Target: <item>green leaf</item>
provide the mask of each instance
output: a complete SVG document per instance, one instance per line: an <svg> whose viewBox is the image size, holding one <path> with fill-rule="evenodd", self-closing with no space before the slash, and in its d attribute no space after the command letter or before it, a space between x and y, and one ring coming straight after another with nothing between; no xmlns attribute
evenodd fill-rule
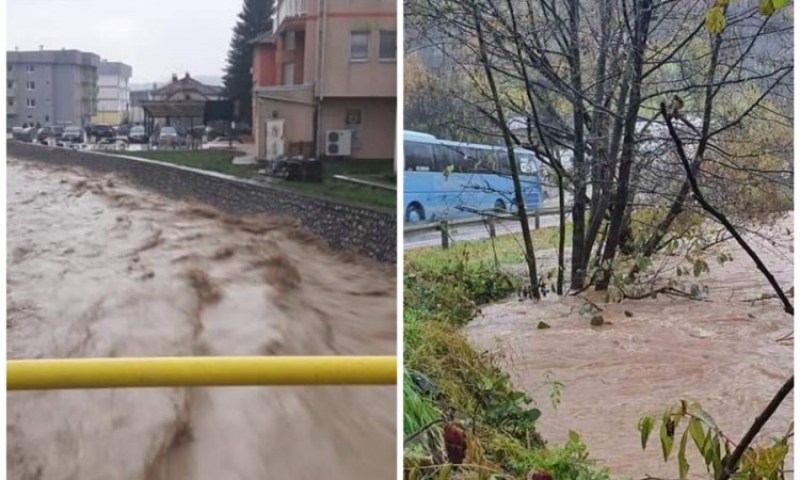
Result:
<svg viewBox="0 0 800 480"><path fill-rule="evenodd" d="M760 0L758 9L758 13L763 16L771 16L776 10L774 5L773 0Z"/></svg>
<svg viewBox="0 0 800 480"><path fill-rule="evenodd" d="M718 35L724 30L726 21L724 15L724 11L722 7L713 7L707 12L705 20L705 26L708 31L714 35Z"/></svg>
<svg viewBox="0 0 800 480"><path fill-rule="evenodd" d="M772 0L773 7L777 10L781 9L787 6L789 2L789 0Z"/></svg>
<svg viewBox="0 0 800 480"><path fill-rule="evenodd" d="M543 330L541 329L547 329L551 328L550 325L543 321L540 321L537 325L537 329Z"/></svg>
<svg viewBox="0 0 800 480"><path fill-rule="evenodd" d="M571 443L579 443L580 441L580 437L578 433L574 431L570 430L568 433L568 437Z"/></svg>
<svg viewBox="0 0 800 480"><path fill-rule="evenodd" d="M650 434L653 428L655 421L656 420L652 417L647 416L640 419L639 423L638 428L641 433L641 442L643 450L645 449Z"/></svg>
<svg viewBox="0 0 800 480"><path fill-rule="evenodd" d="M689 413L698 418L707 426L712 428L713 430L718 431L719 429L712 416L704 410L699 403L693 401L688 407Z"/></svg>
<svg viewBox="0 0 800 480"><path fill-rule="evenodd" d="M452 471L452 465L450 464L445 464L441 468L437 477L438 480L448 480Z"/></svg>
<svg viewBox="0 0 800 480"><path fill-rule="evenodd" d="M637 262L637 266L639 270L644 272L645 271L651 266L652 262L652 260L648 257L640 257Z"/></svg>
<svg viewBox="0 0 800 480"><path fill-rule="evenodd" d="M696 418L691 418L687 430L690 434L695 444L700 452L704 452L704 448L706 439L704 429L700 421Z"/></svg>
<svg viewBox="0 0 800 480"><path fill-rule="evenodd" d="M689 465L686 459L686 445L689 431L687 427L687 430L685 430L681 440L678 453L679 473L680 480L685 480L687 476L689 468Z"/></svg>

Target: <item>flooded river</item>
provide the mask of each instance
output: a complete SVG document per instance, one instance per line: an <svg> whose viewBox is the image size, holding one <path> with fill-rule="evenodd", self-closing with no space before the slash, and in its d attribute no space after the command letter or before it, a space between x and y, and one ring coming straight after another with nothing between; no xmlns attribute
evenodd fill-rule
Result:
<svg viewBox="0 0 800 480"><path fill-rule="evenodd" d="M711 274L699 279L709 287L707 302L667 296L603 305L604 298L589 296L609 324L602 327L589 327L590 316L579 313L585 301L575 297L561 299L549 297L538 304L515 299L487 307L468 327L468 335L479 348L503 355L503 364L518 387L532 393L544 412L539 423L540 432L552 443L565 443L569 430L576 430L588 445L591 455L610 468L614 476L678 478L677 461L664 465L656 430L647 451L643 454L636 426L641 415L654 415L659 419L665 408L683 399L700 402L726 434L737 442L793 370L793 342L777 340L793 331L793 322L777 301L745 302L773 292L748 257L731 242L727 248L735 260L722 267L710 261ZM774 229L776 246L748 237L785 290L793 286L790 219ZM790 395L764 430L768 436L783 436L792 421L793 399ZM565 384L560 407L555 411L548 400L549 390L544 385L548 376ZM690 478L708 478L700 457L689 455ZM552 328L538 331L538 322L546 321Z"/></svg>
<svg viewBox="0 0 800 480"><path fill-rule="evenodd" d="M134 188L122 178L8 159L8 357L13 358L202 355L395 354L396 302L394 270L328 251L287 221L231 217ZM245 387L237 388L181 388L27 392L8 393L8 479L150 480L287 479L364 479L393 478L396 467L396 404L394 387Z"/></svg>

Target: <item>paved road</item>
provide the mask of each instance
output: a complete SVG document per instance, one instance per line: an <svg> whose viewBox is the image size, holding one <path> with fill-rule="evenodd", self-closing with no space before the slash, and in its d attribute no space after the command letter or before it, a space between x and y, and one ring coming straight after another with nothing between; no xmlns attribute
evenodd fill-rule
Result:
<svg viewBox="0 0 800 480"><path fill-rule="evenodd" d="M437 231L434 232L426 231L424 232L406 232L404 235L404 249L409 249L441 245L441 232ZM451 228L450 232L451 242L455 242L469 240L475 240L489 237L488 227L484 225L463 225L465 226ZM518 221L514 220L509 220L496 223L496 232L498 236L508 234L519 233L521 229ZM558 215L548 215L540 218L540 228L555 227L558 225ZM535 224L532 217L529 222L532 229Z"/></svg>

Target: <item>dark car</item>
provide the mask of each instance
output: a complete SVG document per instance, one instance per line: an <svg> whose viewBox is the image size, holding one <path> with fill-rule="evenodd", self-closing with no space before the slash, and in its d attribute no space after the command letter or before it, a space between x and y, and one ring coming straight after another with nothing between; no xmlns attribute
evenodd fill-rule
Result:
<svg viewBox="0 0 800 480"><path fill-rule="evenodd" d="M106 138L114 138L115 134L114 129L110 125L106 125L98 124L91 127L90 134L99 140Z"/></svg>
<svg viewBox="0 0 800 480"><path fill-rule="evenodd" d="M123 124L113 127L116 136L121 137L127 137L131 128L131 125L126 124Z"/></svg>
<svg viewBox="0 0 800 480"><path fill-rule="evenodd" d="M57 140L59 139L63 133L63 128L59 126L50 127L48 126L39 129L36 134L36 140L42 143L46 143L48 139L53 138Z"/></svg>
<svg viewBox="0 0 800 480"><path fill-rule="evenodd" d="M83 138L84 132L81 127L74 126L70 126L65 128L61 136L61 141L68 143L83 143Z"/></svg>
<svg viewBox="0 0 800 480"><path fill-rule="evenodd" d="M148 143L148 137L146 134L145 128L142 126L133 126L128 133L127 137L129 143Z"/></svg>

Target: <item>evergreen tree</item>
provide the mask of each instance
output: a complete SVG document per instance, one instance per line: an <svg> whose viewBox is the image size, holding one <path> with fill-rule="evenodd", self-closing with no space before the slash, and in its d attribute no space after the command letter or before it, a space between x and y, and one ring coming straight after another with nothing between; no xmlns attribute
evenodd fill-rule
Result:
<svg viewBox="0 0 800 480"><path fill-rule="evenodd" d="M250 72L253 62L253 46L250 41L273 27L271 18L274 0L244 0L242 11L238 16L238 21L234 29L223 79L226 92L229 99L239 102L239 119L250 122L252 117L252 76Z"/></svg>

